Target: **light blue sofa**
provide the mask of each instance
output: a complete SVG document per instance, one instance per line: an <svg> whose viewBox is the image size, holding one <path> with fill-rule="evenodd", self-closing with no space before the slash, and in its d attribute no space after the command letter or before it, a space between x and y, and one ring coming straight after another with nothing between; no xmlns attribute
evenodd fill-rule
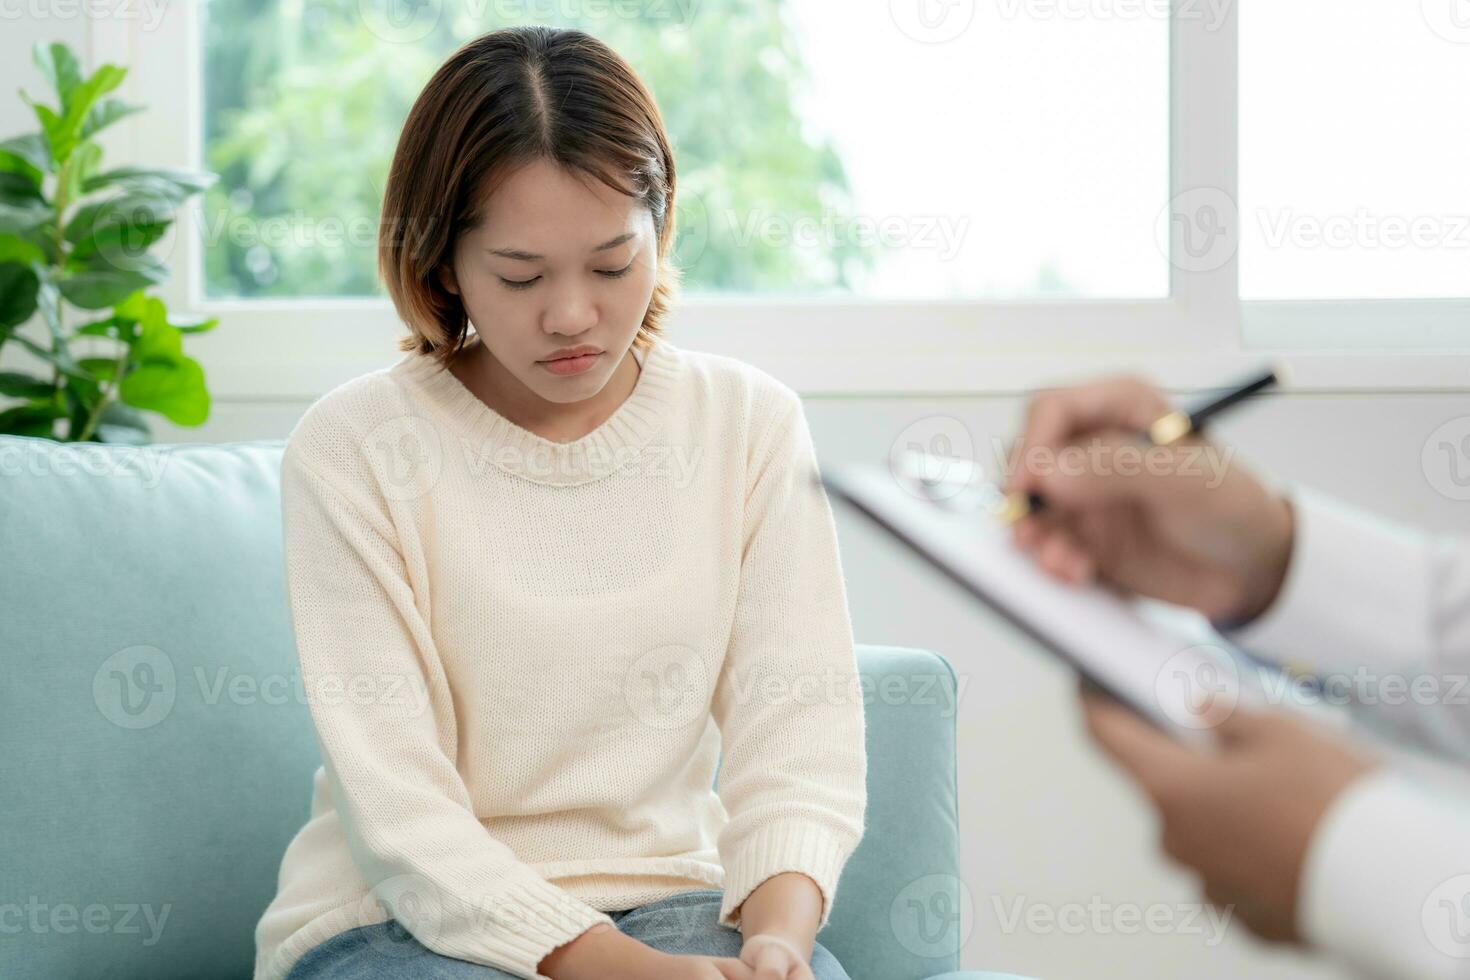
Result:
<svg viewBox="0 0 1470 980"><path fill-rule="evenodd" d="M273 894L281 853L308 813L310 782L320 754L300 689L284 591L278 484L282 441L128 447L67 445L25 437L0 437L0 631L4 674L0 690L0 976L12 980L240 980L252 974L254 925ZM832 920L820 937L857 980L976 979L999 976L958 972L960 867L955 778L954 675L946 659L924 650L864 646L858 660L866 677L870 795L867 835L843 874Z"/></svg>

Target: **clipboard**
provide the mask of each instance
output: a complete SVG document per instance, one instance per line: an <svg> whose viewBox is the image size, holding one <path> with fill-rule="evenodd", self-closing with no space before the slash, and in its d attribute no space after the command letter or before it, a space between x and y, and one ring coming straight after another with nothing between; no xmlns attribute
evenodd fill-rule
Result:
<svg viewBox="0 0 1470 980"><path fill-rule="evenodd" d="M1052 579L1011 543L1010 528L981 503L986 495L1001 496L995 486L974 479L974 462L962 460L935 461L921 456L916 469L960 469L960 475L940 481L947 497L906 474L903 467L854 464L819 467L819 481L832 495L868 518L975 598L1098 687L1176 739L1197 744L1213 741L1212 728L1238 704L1263 707L1262 688L1241 670L1241 658L1197 613L1150 600L1124 597L1097 585L1076 586Z"/></svg>

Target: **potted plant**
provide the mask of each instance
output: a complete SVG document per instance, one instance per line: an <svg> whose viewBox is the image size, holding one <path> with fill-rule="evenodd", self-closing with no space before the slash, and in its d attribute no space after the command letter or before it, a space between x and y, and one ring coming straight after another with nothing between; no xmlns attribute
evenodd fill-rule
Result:
<svg viewBox="0 0 1470 980"><path fill-rule="evenodd" d="M168 268L150 250L169 228L183 202L215 182L214 174L135 167L102 170L98 132L142 108L107 96L123 82L127 70L107 63L85 78L76 57L65 44L35 45L34 62L55 91L57 102L51 106L21 94L39 119L40 131L0 141L0 356L12 341L50 366L50 378L17 371L0 371L0 395L20 402L0 410L0 433L79 441L144 443L151 437L144 412L157 412L178 425L197 426L207 419L211 403L200 364L182 352L183 335L213 329L218 320L175 317L147 290L168 278ZM107 338L117 346L111 356L75 357L70 344L82 337Z"/></svg>

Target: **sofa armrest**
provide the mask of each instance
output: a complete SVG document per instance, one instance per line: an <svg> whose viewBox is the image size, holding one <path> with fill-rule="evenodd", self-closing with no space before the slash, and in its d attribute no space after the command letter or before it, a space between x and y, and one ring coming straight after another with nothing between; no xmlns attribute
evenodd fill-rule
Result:
<svg viewBox="0 0 1470 980"><path fill-rule="evenodd" d="M958 969L962 938L960 860L957 805L955 723L958 687L954 670L942 655L922 649L859 645L856 651L865 707L868 766L868 805L864 838L843 871L831 920L818 938L857 980L920 980Z"/></svg>

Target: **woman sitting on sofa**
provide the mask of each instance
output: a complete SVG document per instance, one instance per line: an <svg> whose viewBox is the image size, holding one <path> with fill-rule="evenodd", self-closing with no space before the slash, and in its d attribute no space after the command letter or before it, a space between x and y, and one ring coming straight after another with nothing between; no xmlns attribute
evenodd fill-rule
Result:
<svg viewBox="0 0 1470 980"><path fill-rule="evenodd" d="M800 400L785 384L735 359L682 349L662 336L673 289L675 166L657 106L622 58L587 34L536 27L498 30L464 45L431 78L407 117L386 185L378 267L408 332L400 361L341 385L315 402L290 434L282 467L282 499L291 620L323 763L315 778L310 818L284 853L276 896L257 926L256 980L363 980L385 976L844 980L847 972L814 938L829 917L840 872L864 832L866 762L861 698L802 698L800 691L857 673L835 531Z"/></svg>

